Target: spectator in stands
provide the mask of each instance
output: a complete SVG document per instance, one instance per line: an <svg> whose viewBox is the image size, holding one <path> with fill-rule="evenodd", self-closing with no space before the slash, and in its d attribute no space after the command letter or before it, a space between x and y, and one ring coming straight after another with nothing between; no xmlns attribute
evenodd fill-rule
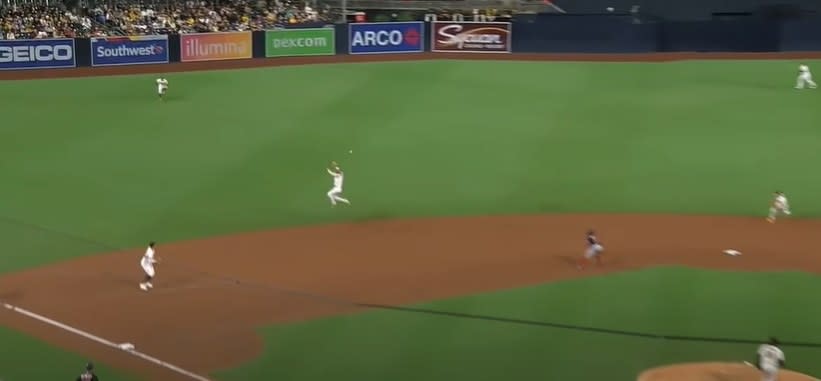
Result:
<svg viewBox="0 0 821 381"><path fill-rule="evenodd" d="M85 37L102 33L88 17L79 15L59 7L49 7L36 5L24 4L0 9L0 39L35 39L69 37Z"/></svg>
<svg viewBox="0 0 821 381"><path fill-rule="evenodd" d="M155 5L143 5L127 2L108 5L104 4L91 9L82 9L76 12L70 12L58 6L51 7L26 5L0 9L0 39L83 37L114 35L132 35L165 34L260 30L296 24L334 21L335 17L328 8L316 11L300 0L226 0L213 5L203 1L188 0Z"/></svg>
<svg viewBox="0 0 821 381"><path fill-rule="evenodd" d="M103 22L122 30L127 34L180 33L200 33L207 32L260 30L281 25L325 21L320 13L308 7L289 0L282 2L273 0L269 1L262 0L254 2L243 0L231 0L213 7L204 2L189 1L152 8L141 8L136 5L128 6L117 6L112 9L95 9L96 14L104 14Z"/></svg>

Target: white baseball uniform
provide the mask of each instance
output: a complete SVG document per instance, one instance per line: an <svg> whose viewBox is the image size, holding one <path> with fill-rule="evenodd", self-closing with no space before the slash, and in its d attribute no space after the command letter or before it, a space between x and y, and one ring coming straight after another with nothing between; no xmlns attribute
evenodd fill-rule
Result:
<svg viewBox="0 0 821 381"><path fill-rule="evenodd" d="M327 194L330 200L332 205L336 205L337 201L345 203L350 204L349 200L341 197L342 191L343 189L344 175L342 171L338 169L336 171L329 169L327 171L333 178L333 187Z"/></svg>
<svg viewBox="0 0 821 381"><path fill-rule="evenodd" d="M758 348L759 362L759 367L763 374L762 381L776 381L778 378L778 373L780 369L782 361L785 361L785 357L783 351L778 347L768 344L763 344Z"/></svg>
<svg viewBox="0 0 821 381"><path fill-rule="evenodd" d="M777 211L790 216L791 212L789 206L789 202L784 194L780 194L776 196L774 201L774 205Z"/></svg>
<svg viewBox="0 0 821 381"><path fill-rule="evenodd" d="M786 196L782 192L775 195L769 211L768 220L769 222L774 223L778 215L791 215L789 203Z"/></svg>
<svg viewBox="0 0 821 381"><path fill-rule="evenodd" d="M155 275L154 263L156 263L155 257L155 252L152 247L148 247L144 255L141 259L140 264L146 275L150 277L154 277Z"/></svg>
<svg viewBox="0 0 821 381"><path fill-rule="evenodd" d="M168 87L168 82L166 79L162 78L158 78L156 81L157 86L158 90L158 94L163 95L166 91Z"/></svg>
<svg viewBox="0 0 821 381"><path fill-rule="evenodd" d="M803 89L806 85L810 88L816 88L817 86L815 82L813 81L811 72L807 65L799 65L799 72L795 88L798 89Z"/></svg>

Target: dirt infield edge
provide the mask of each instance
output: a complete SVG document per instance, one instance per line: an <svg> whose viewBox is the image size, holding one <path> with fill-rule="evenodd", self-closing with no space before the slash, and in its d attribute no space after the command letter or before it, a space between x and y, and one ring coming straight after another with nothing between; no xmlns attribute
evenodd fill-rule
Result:
<svg viewBox="0 0 821 381"><path fill-rule="evenodd" d="M264 344L255 327L363 311L362 304L402 305L556 281L663 265L745 271L801 270L821 274L821 261L805 253L821 244L821 220L796 220L769 224L762 218L643 215L587 215L504 216L363 222L256 232L173 243L159 243L158 254L163 260L152 292L139 291L141 249L79 258L0 277L0 299L119 343L130 342L143 352L200 374L236 367L262 354ZM61 347L152 380L187 380L182 376L124 353L7 311L0 311L0 323ZM578 272L575 263L584 247L584 232L591 227L597 228L606 244L605 265ZM745 253L740 257L724 256L720 251L731 247ZM101 304L117 308L94 309Z"/></svg>

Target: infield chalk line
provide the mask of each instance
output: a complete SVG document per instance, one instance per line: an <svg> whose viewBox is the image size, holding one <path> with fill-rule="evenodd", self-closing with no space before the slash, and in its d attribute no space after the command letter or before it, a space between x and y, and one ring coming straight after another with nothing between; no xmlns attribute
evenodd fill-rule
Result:
<svg viewBox="0 0 821 381"><path fill-rule="evenodd" d="M130 350L123 349L120 345L97 336L35 313L19 307L5 303L2 305L7 309L56 327L86 338L112 348L121 350L135 356L198 381L212 381L207 378L181 368L148 355L132 349Z"/></svg>

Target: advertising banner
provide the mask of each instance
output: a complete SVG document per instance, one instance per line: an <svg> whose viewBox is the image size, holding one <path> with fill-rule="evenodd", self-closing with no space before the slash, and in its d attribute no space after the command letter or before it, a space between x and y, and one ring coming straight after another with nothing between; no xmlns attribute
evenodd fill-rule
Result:
<svg viewBox="0 0 821 381"><path fill-rule="evenodd" d="M419 53L424 51L424 22L389 22L387 23L355 23L349 24L349 54L355 54L413 53Z"/></svg>
<svg viewBox="0 0 821 381"><path fill-rule="evenodd" d="M73 39L41 39L39 40L0 40L0 70L46 69L51 68L72 68L76 66L75 45Z"/></svg>
<svg viewBox="0 0 821 381"><path fill-rule="evenodd" d="M512 24L507 22L432 22L431 51L436 52L458 52L481 53L510 53L512 46Z"/></svg>
<svg viewBox="0 0 821 381"><path fill-rule="evenodd" d="M99 38L91 38L91 62L92 66L105 66L128 65L169 63L168 38L166 35L150 36L109 37Z"/></svg>
<svg viewBox="0 0 821 381"><path fill-rule="evenodd" d="M252 32L230 32L218 33L214 33L190 34L184 34L180 35L180 43L181 49L180 56L181 62L215 61L219 60L250 59L253 53L252 46Z"/></svg>
<svg viewBox="0 0 821 381"><path fill-rule="evenodd" d="M336 53L335 42L335 28L307 28L305 29L292 29L270 30L265 31L265 42L266 46L265 53L266 57L306 56L333 55Z"/></svg>

